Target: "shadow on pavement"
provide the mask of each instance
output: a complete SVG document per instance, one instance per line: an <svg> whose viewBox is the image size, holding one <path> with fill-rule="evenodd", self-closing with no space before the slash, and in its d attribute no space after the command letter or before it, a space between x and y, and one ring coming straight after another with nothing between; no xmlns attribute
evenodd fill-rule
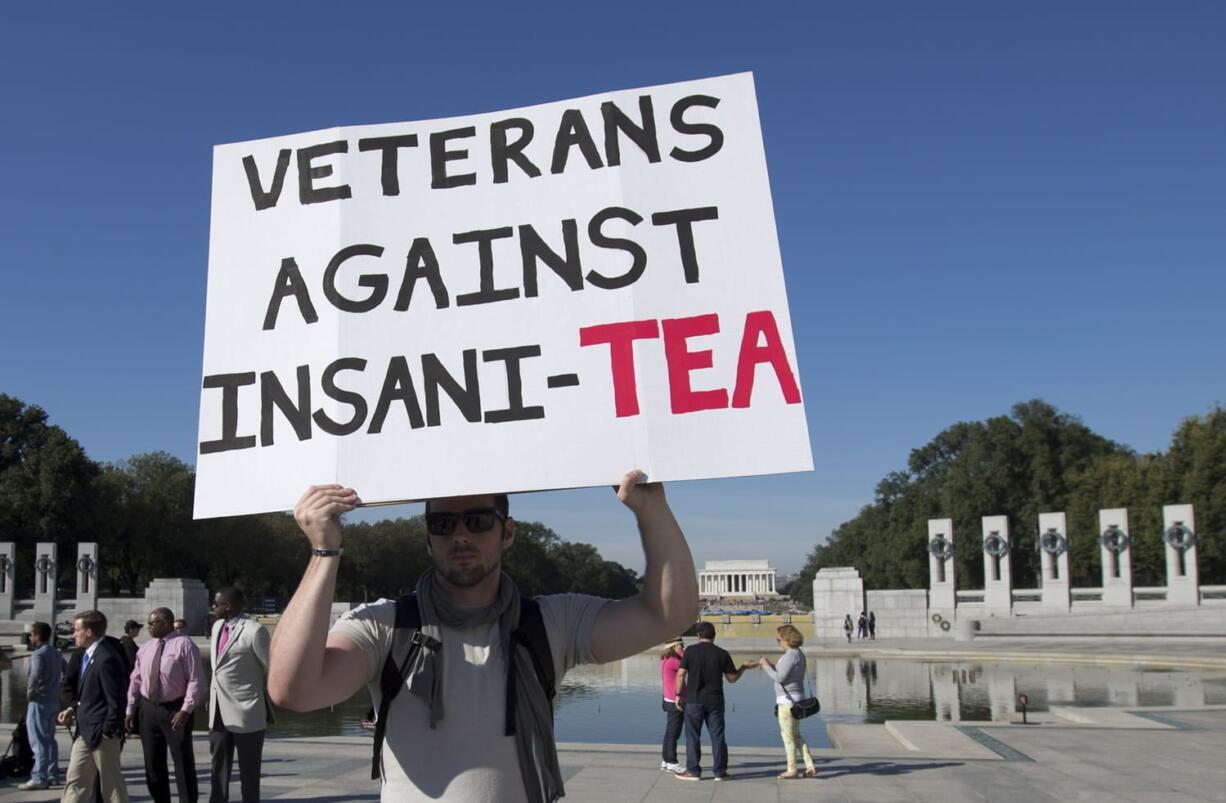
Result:
<svg viewBox="0 0 1226 803"><path fill-rule="evenodd" d="M819 765L818 774L819 779L858 775L881 775L888 776L909 774L916 771L938 769L964 766L964 762L949 761L945 762L914 762L900 763L889 761L874 761L870 762L842 764L834 767L823 767Z"/></svg>

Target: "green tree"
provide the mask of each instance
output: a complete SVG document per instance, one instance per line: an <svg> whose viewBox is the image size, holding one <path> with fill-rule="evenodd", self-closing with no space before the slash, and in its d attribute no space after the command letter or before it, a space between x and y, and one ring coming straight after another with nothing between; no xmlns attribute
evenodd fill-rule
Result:
<svg viewBox="0 0 1226 803"><path fill-rule="evenodd" d="M338 572L338 598L353 601L369 601L383 597L392 598L411 591L416 587L418 577L431 563L426 547L426 534L423 517L384 520L374 523L345 524L343 540L345 555ZM302 546L301 551L305 553L305 541L299 536Z"/></svg>
<svg viewBox="0 0 1226 803"><path fill-rule="evenodd" d="M1222 582L1226 575L1226 431L1226 410L1216 404L1205 416L1187 418L1175 433L1165 461L1168 465L1163 490L1168 494L1166 500L1192 503L1195 508L1197 546L1200 573L1211 582Z"/></svg>
<svg viewBox="0 0 1226 803"><path fill-rule="evenodd" d="M47 423L48 417L45 410L0 393L0 532L16 543L18 560L21 565L33 565L36 542L55 542L63 556L73 550L81 532L90 532L94 523L91 491L99 467L87 457L80 445L60 428ZM18 593L29 593L32 582L31 572L18 574ZM60 560L59 582L71 576L72 560Z"/></svg>
<svg viewBox="0 0 1226 803"><path fill-rule="evenodd" d="M514 580L522 593L531 596L557 592L564 583L561 569L553 559L553 554L562 542L558 534L542 523L515 520L515 544L504 554L503 563L504 569Z"/></svg>
<svg viewBox="0 0 1226 803"><path fill-rule="evenodd" d="M1011 558L1015 585L1036 585L1039 565L1035 544L1039 512L1066 510L1080 479L1099 460L1113 456L1132 457L1126 448L1097 435L1076 419L1037 399L1015 405L1009 416L997 416L982 422L958 422L910 454L906 471L893 472L877 485L874 502L835 530L827 542L815 547L794 584L795 597L811 605L811 580L821 566L856 566L870 588L924 588L928 583L927 519L952 518L954 527L956 568L961 587L975 587L982 584L981 517L997 513L1008 514L1013 548Z"/></svg>
<svg viewBox="0 0 1226 803"><path fill-rule="evenodd" d="M139 595L155 576L207 577L209 565L207 553L200 542L199 530L192 518L194 471L183 461L165 452L153 452L133 456L117 463L105 466L95 485L96 509L106 512L99 517L98 537L105 580L114 593L128 592Z"/></svg>

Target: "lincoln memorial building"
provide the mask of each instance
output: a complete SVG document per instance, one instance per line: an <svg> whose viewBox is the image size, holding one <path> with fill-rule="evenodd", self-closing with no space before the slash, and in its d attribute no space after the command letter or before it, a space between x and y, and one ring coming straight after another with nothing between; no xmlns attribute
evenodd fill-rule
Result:
<svg viewBox="0 0 1226 803"><path fill-rule="evenodd" d="M726 561L706 561L704 568L699 574L699 596L710 598L743 597L748 598L778 596L776 589L776 570L770 567L767 560L730 560Z"/></svg>

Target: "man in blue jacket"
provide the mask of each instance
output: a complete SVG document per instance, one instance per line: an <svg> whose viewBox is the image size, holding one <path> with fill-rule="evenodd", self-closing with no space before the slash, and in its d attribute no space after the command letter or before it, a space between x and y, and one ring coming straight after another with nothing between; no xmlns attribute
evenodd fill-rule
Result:
<svg viewBox="0 0 1226 803"><path fill-rule="evenodd" d="M55 736L56 723L62 667L62 659L52 642L52 629L47 622L34 622L30 634L31 655L27 685L27 700L26 725L35 757L35 762L29 781L17 787L25 791L46 789L53 783L58 781L58 747Z"/></svg>

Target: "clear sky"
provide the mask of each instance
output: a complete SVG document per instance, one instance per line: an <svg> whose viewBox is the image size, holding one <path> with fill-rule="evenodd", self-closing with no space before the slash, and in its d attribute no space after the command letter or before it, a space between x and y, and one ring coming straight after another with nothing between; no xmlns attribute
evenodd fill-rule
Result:
<svg viewBox="0 0 1226 803"><path fill-rule="evenodd" d="M482 5L395 3L6 3L0 34L0 391L41 406L99 461L163 449L194 463L201 367L213 144L342 125L431 119L749 70L754 72L816 469L807 474L675 484L668 492L699 559L768 558L784 572L797 569L813 545L871 500L875 483L949 423L1005 413L1016 401L1040 397L1140 452L1164 449L1177 422L1226 398L1226 335L1226 3L1114 2L1063 3L505 3ZM600 489L522 496L514 509L637 569L643 565L631 519L608 492Z"/></svg>

